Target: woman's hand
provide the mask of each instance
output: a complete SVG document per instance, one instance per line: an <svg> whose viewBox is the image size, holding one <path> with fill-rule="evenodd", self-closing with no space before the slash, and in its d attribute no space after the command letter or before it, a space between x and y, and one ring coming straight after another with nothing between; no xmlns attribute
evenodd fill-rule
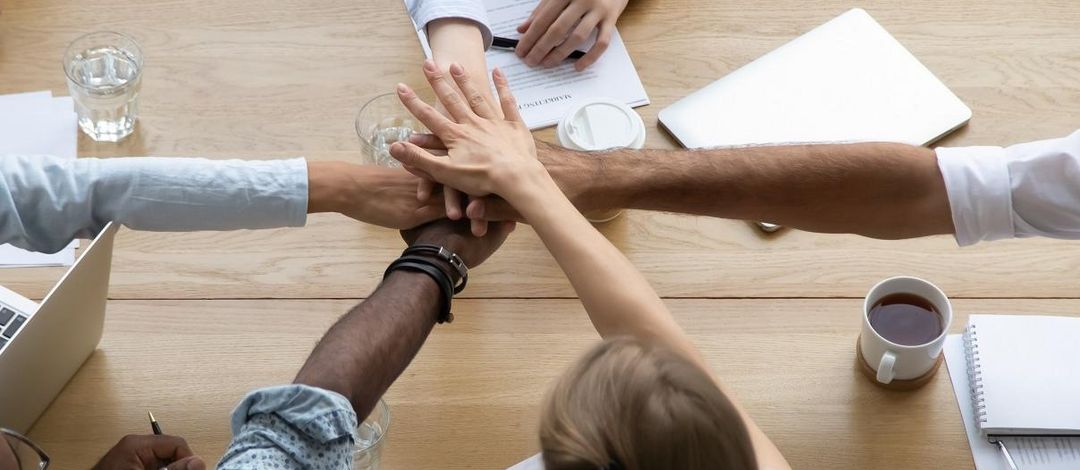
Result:
<svg viewBox="0 0 1080 470"><path fill-rule="evenodd" d="M592 64L605 52L612 38L617 20L627 5L627 0L543 0L532 13L527 20L518 27L518 32L523 33L516 50L518 56L531 66L541 65L551 67L559 64L591 37L594 31L598 34L596 42L583 57L575 61L575 68L580 71Z"/></svg>
<svg viewBox="0 0 1080 470"><path fill-rule="evenodd" d="M474 196L499 195L512 204L551 179L537 158L535 145L531 134L522 120L504 74L496 68L493 77L505 118L499 117L495 107L485 98L479 87L458 64L451 64L450 74L465 97L458 93L451 82L430 60L424 64L424 72L431 86L453 120L449 119L424 102L407 85L399 84L397 91L402 102L434 135L417 136L406 143L398 142L390 147L391 155L400 161L407 170L420 177L432 180ZM431 151L447 153L445 157L434 155Z"/></svg>

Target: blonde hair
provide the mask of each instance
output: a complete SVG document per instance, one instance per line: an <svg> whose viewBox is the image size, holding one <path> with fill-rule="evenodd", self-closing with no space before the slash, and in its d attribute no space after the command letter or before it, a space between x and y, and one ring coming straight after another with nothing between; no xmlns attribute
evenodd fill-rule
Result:
<svg viewBox="0 0 1080 470"><path fill-rule="evenodd" d="M737 410L704 370L669 349L630 338L617 338L605 341L593 349L561 377L551 392L541 416L540 439L546 470L564 470L618 468L625 470L677 469L713 469L746 470L758 468L750 437Z"/></svg>

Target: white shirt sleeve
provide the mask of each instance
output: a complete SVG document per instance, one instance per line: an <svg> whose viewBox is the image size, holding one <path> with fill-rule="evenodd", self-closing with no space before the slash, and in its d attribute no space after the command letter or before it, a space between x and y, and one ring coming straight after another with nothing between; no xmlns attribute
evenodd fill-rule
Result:
<svg viewBox="0 0 1080 470"><path fill-rule="evenodd" d="M404 0L409 14L422 39L426 42L426 29L428 24L433 21L446 18L458 18L471 20L477 23L483 37L485 51L492 43L493 37L483 0ZM424 44L426 52L428 44Z"/></svg>
<svg viewBox="0 0 1080 470"><path fill-rule="evenodd" d="M986 147L936 148L938 164L944 179L951 209L957 244L967 246L981 241L1039 236L1068 239L1080 239L1080 130L1066 137L1014 145L1006 148Z"/></svg>

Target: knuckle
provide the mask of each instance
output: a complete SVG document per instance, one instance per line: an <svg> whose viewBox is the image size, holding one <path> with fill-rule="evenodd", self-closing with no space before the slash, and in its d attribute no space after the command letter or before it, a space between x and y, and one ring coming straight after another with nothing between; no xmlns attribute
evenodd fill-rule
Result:
<svg viewBox="0 0 1080 470"><path fill-rule="evenodd" d="M473 93L475 94L470 95L469 100L471 106L475 108L483 106L485 104L485 100L483 96L478 93Z"/></svg>

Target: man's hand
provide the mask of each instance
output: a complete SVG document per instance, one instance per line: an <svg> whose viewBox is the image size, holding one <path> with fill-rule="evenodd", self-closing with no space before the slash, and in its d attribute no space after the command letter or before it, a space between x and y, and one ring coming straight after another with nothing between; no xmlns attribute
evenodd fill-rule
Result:
<svg viewBox="0 0 1080 470"><path fill-rule="evenodd" d="M522 121L504 74L496 68L493 77L506 119L500 118L462 68L454 63L450 68L451 74L465 97L460 96L449 81L433 62L427 60L423 70L438 97L452 117L453 121L443 116L424 102L406 85L398 84L398 95L405 107L434 133L422 146L431 149L446 148L446 157L439 157L415 144L416 140L394 143L390 149L391 155L403 163L405 168L418 176L436 181L462 191L472 196L484 196L494 193L514 203L514 196L529 188L527 183L542 181L549 176L536 158L536 148L531 134Z"/></svg>
<svg viewBox="0 0 1080 470"><path fill-rule="evenodd" d="M416 193L419 179L403 170L373 166L364 166L340 162L309 162L309 212L337 212L360 221L395 229L407 229L445 216L443 205L434 199L419 202Z"/></svg>
<svg viewBox="0 0 1080 470"><path fill-rule="evenodd" d="M484 237L475 237L470 232L470 224L466 220L454 221L443 219L419 227L401 232L402 237L409 245L422 244L427 244L445 247L459 256L469 268L476 267L493 254L502 244L515 227L515 222L500 222L492 223Z"/></svg>
<svg viewBox="0 0 1080 470"><path fill-rule="evenodd" d="M580 71L592 64L605 52L611 40L617 20L627 5L627 0L542 0L527 20L518 26L518 32L523 34L516 49L517 56L522 57L529 66L542 65L546 67L556 66L587 41L596 30L597 36L596 42L586 55L575 62L575 68Z"/></svg>
<svg viewBox="0 0 1080 470"><path fill-rule="evenodd" d="M174 470L206 470L206 465L199 457L195 456L185 440L179 437L163 435L128 435L123 438L94 466L92 470L157 470L161 469Z"/></svg>

